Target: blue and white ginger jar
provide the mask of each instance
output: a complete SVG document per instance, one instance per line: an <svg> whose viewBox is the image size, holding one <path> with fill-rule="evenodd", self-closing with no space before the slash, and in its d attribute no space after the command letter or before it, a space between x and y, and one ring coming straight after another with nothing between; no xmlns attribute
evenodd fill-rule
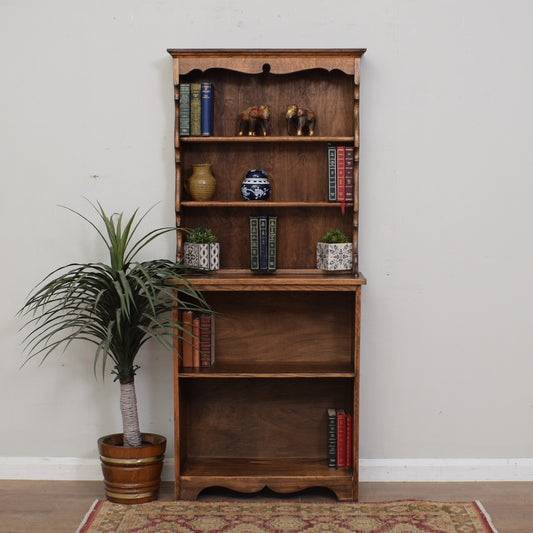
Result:
<svg viewBox="0 0 533 533"><path fill-rule="evenodd" d="M257 201L258 200L263 201L269 199L271 191L271 186L268 180L268 177L265 171L256 169L252 169L247 172L241 186L241 192L244 199Z"/></svg>

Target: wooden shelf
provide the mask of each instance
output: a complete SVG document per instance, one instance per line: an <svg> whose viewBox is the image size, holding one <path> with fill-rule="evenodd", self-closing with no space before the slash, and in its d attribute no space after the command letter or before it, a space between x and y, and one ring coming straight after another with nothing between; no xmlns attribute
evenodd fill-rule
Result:
<svg viewBox="0 0 533 533"><path fill-rule="evenodd" d="M182 476L244 476L248 477L261 476L277 477L292 476L304 476L351 477L351 469L337 469L328 467L327 458L319 459L287 459L283 460L277 459L243 458L190 458L184 463Z"/></svg>
<svg viewBox="0 0 533 533"><path fill-rule="evenodd" d="M182 201L180 205L184 207L194 207L199 208L212 207L233 208L237 207L244 208L255 208L259 207L266 208L296 208L301 207L334 208L341 209L341 203L337 202L300 202L290 201L278 202L269 200L267 201L190 201ZM353 207L353 203L345 203L345 208Z"/></svg>
<svg viewBox="0 0 533 533"><path fill-rule="evenodd" d="M242 269L222 269L202 275L189 276L188 278L200 291L265 291L272 290L295 291L354 291L356 287L366 284L366 279L360 274L356 277L349 273L341 273L325 272L321 270L295 269L285 270L281 269L269 274L262 274Z"/></svg>
<svg viewBox="0 0 533 533"><path fill-rule="evenodd" d="M213 486L222 486L236 491L247 492L256 492L267 486L272 490L279 493L287 493L299 491L317 486L325 487L335 492L339 501L353 501L354 486L352 469L337 469L327 467L327 459L294 459L286 460L251 458L189 458L184 462L180 480L180 494L182 499L196 499L199 493L205 488Z"/></svg>
<svg viewBox="0 0 533 533"><path fill-rule="evenodd" d="M217 363L213 366L209 368L181 368L179 372L179 378L274 378L278 379L303 378L354 378L353 364L351 368L347 365L317 364L292 363L280 362L265 364L249 364L243 362L241 363L229 363L223 364Z"/></svg>
<svg viewBox="0 0 533 533"><path fill-rule="evenodd" d="M354 137L346 136L336 136L332 137L320 136L259 136L206 136L205 137L197 136L181 137L179 142L186 143L289 143L293 142L302 143L354 143Z"/></svg>

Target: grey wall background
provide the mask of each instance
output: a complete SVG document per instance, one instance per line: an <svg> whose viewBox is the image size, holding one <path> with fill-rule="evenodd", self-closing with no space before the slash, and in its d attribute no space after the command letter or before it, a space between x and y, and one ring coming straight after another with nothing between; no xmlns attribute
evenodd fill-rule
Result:
<svg viewBox="0 0 533 533"><path fill-rule="evenodd" d="M0 263L0 404L2 427L0 457L53 457L96 458L96 437L119 430L118 389L111 379L94 380L91 348L78 344L39 367L36 362L19 369L23 361L17 311L30 288L56 265L106 256L88 227L57 205L61 204L90 213L84 197L102 202L108 210L131 211L158 203L146 227L173 223L173 107L172 64L166 48L366 47L361 80L361 162L360 265L369 282L363 293L361 417L361 457L365 459L418 458L533 458L532 225L532 137L531 2L516 0L510 2L394 0L310 2L206 0L185 3L170 1L0 1L0 62L2 66L0 148L2 259ZM138 389L142 429L172 436L171 355L152 344L142 353ZM172 237L155 244L149 255L173 257Z"/></svg>

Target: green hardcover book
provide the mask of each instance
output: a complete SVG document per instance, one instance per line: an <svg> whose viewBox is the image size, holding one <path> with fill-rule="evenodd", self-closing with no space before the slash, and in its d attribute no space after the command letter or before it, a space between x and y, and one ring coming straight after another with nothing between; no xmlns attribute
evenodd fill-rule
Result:
<svg viewBox="0 0 533 533"><path fill-rule="evenodd" d="M251 216L249 217L250 239L250 269L253 271L259 271L259 224L258 217Z"/></svg>
<svg viewBox="0 0 533 533"><path fill-rule="evenodd" d="M179 132L180 136L190 136L190 84L180 84L179 101Z"/></svg>
<svg viewBox="0 0 533 533"><path fill-rule="evenodd" d="M268 271L275 271L276 269L277 238L277 216L269 216L268 219Z"/></svg>
<svg viewBox="0 0 533 533"><path fill-rule="evenodd" d="M336 468L337 464L337 416L336 409L332 408L328 408L327 412L328 422L328 433L327 437L328 457L328 467L332 467Z"/></svg>
<svg viewBox="0 0 533 533"><path fill-rule="evenodd" d="M190 83L190 136L201 136L201 83Z"/></svg>

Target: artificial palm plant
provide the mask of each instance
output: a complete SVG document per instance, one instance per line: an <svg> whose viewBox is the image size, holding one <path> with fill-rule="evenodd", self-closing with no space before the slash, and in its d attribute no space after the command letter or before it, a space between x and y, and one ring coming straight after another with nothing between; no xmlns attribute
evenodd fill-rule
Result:
<svg viewBox="0 0 533 533"><path fill-rule="evenodd" d="M210 308L201 294L184 277L185 271L192 268L164 259L141 261L136 260L138 253L153 240L174 228L157 228L134 240L135 234L146 214L137 220L138 210L126 221L123 213L107 216L100 203L93 205L106 229L100 230L96 224L82 214L67 208L87 221L104 241L109 253L109 264L98 262L68 264L53 271L34 288L20 312L30 317L24 326L32 328L25 340L28 359L38 356L43 360L59 346L66 348L75 340L86 340L96 345L94 369L100 364L104 374L108 358L113 363L112 371L121 386L120 405L123 423L124 446L141 446L141 441L134 378L139 367L135 361L141 347L152 338L172 349L171 336L180 336L183 330L176 308L211 313Z"/></svg>

